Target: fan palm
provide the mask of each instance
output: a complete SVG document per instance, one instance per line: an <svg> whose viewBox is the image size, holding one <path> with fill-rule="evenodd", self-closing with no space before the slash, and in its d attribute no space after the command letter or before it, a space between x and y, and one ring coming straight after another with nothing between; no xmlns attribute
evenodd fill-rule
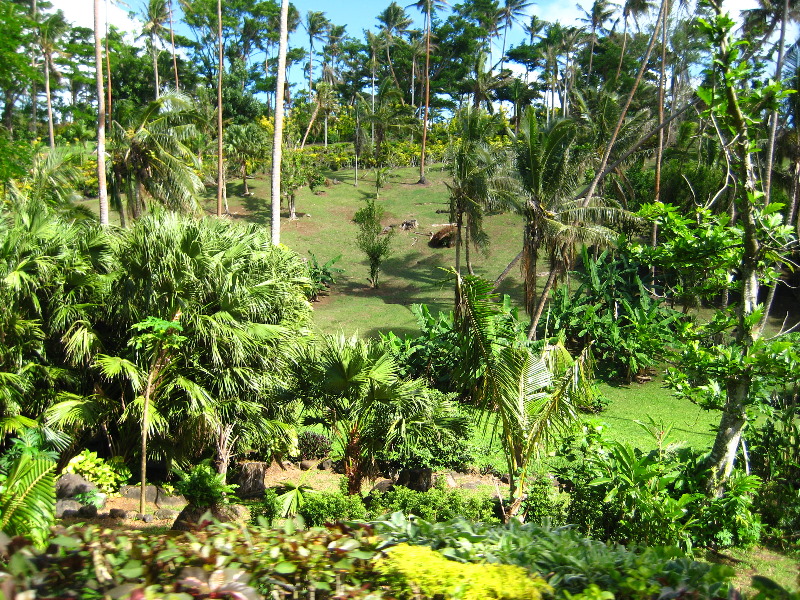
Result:
<svg viewBox="0 0 800 600"><path fill-rule="evenodd" d="M401 451L413 447L415 441L424 436L436 435L437 428L457 426L458 420L446 418L454 411L446 402L432 400L427 389L421 381L400 379L398 366L387 348L378 342L340 336L323 336L318 345L308 350L300 361L305 367L307 379L315 383L307 396L310 404L320 410L341 446L349 494L359 494L364 477L371 473L375 454L390 447Z"/></svg>

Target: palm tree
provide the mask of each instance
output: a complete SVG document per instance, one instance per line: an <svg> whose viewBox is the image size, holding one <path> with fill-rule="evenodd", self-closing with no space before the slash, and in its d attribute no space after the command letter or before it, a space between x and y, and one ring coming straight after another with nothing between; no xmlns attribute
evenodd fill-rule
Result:
<svg viewBox="0 0 800 600"><path fill-rule="evenodd" d="M306 20L304 25L309 37L309 84L308 88L309 98L312 96L314 49L314 42L323 40L326 31L331 24L326 17L324 12L318 11L307 11Z"/></svg>
<svg viewBox="0 0 800 600"><path fill-rule="evenodd" d="M500 66L500 70L502 71L504 64L507 36L508 31L515 23L519 24L526 11L534 3L526 0L505 0L500 9L500 17L503 27L503 45Z"/></svg>
<svg viewBox="0 0 800 600"><path fill-rule="evenodd" d="M54 55L58 50L61 39L70 29L62 11L60 10L43 20L38 27L38 41L43 57L45 90L47 106L48 120L49 145L51 149L55 149L53 111L52 107L51 74L59 77L54 60Z"/></svg>
<svg viewBox="0 0 800 600"><path fill-rule="evenodd" d="M624 0L622 6L623 28L623 41L620 58L615 77L615 80L618 80L625 54L626 49L628 24L629 18L633 18L638 30L638 17L647 13L653 6L652 0Z"/></svg>
<svg viewBox="0 0 800 600"><path fill-rule="evenodd" d="M580 20L588 24L590 31L590 40L589 63L587 77L587 82L591 76L593 61L594 48L597 41L597 32L603 30L605 24L612 16L616 5L607 0L594 0L588 11L578 4L577 8L583 12L584 16Z"/></svg>
<svg viewBox="0 0 800 600"><path fill-rule="evenodd" d="M144 207L145 192L156 201L174 210L196 210L197 198L203 187L197 173L199 169L198 159L188 144L198 136L196 127L197 117L193 110L193 103L186 97L179 94L169 93L152 102L142 111L112 123L111 144L109 150L111 157L111 182L112 195L122 216L124 210L121 199L123 192L127 197L128 205L134 218L139 218Z"/></svg>
<svg viewBox="0 0 800 600"><path fill-rule="evenodd" d="M553 376L547 366L546 355L536 356L528 346L515 343L516 334L508 319L503 319L501 308L489 282L475 277L462 277L455 273L457 301L454 326L459 338L459 346L464 349L456 375L463 386L473 390L473 399L480 406L497 414L497 427L507 462L510 488L509 508L504 510L506 521L516 518L525 497L525 483L532 460L554 444L559 435L566 434L577 420L577 409L588 387L585 383L585 356L574 362L563 375Z"/></svg>
<svg viewBox="0 0 800 600"><path fill-rule="evenodd" d="M460 274L461 248L463 242L466 249L468 269L473 270L469 261L469 241L479 242L483 234L480 225L483 207L497 205L509 200L515 189L508 159L504 149L494 149L488 141L499 131L499 120L479 108L464 107L455 117L459 135L452 140L448 168L453 182L446 184L450 193L451 221L456 222L456 247L455 270ZM467 233L466 242L461 234L465 229Z"/></svg>
<svg viewBox="0 0 800 600"><path fill-rule="evenodd" d="M99 215L101 226L107 227L109 223L109 209L106 170L105 126L106 116L105 96L103 87L102 54L99 9L99 0L94 0L94 29L96 86L98 106L97 131L97 161L98 183Z"/></svg>
<svg viewBox="0 0 800 600"><path fill-rule="evenodd" d="M581 158L575 149L578 131L574 122L568 119L555 121L549 128L541 129L533 107L529 107L524 116L517 139L517 166L526 195L523 199L512 204L525 220L525 231L523 239L523 269L525 284L526 308L531 318L528 338L533 339L545 304L558 275L569 268L580 245L584 244L611 245L618 236L601 223L614 223L627 218L627 213L621 209L607 206L598 200L586 206L574 196L582 173ZM547 252L550 264L550 274L537 302L536 291L537 270L539 254L543 249Z"/></svg>
<svg viewBox="0 0 800 600"><path fill-rule="evenodd" d="M426 184L425 170L427 133L428 127L430 104L430 61L431 43L432 13L435 8L439 8L447 4L442 0L419 0L412 5L425 13L426 41L425 84L425 107L423 115L422 132L422 139L420 157L420 177L417 184Z"/></svg>
<svg viewBox="0 0 800 600"><path fill-rule="evenodd" d="M401 89L398 79L394 70L390 52L393 45L395 35L401 35L406 32L412 21L407 15L402 7L394 1L382 12L378 15L377 19L382 25L381 32L384 36L384 42L386 51L387 63L396 86Z"/></svg>
<svg viewBox="0 0 800 600"><path fill-rule="evenodd" d="M171 11L166 0L148 0L143 17L144 21L142 35L147 37L148 47L152 56L154 72L155 96L156 101L160 95L160 83L158 67L158 58L160 54L159 45L165 37L167 30L165 26L166 22L171 22ZM176 82L177 80L177 69L176 71Z"/></svg>
<svg viewBox="0 0 800 600"><path fill-rule="evenodd" d="M279 48L277 78L275 97L275 116L272 155L271 186L271 243L276 247L280 242L280 208L281 186L281 172L283 137L284 105L284 92L286 73L286 59L288 40L288 22L289 0L282 0L281 4L279 38Z"/></svg>
<svg viewBox="0 0 800 600"><path fill-rule="evenodd" d="M218 51L217 74L217 168L217 203L216 216L221 217L223 213L223 199L226 195L224 166L223 145L223 109L222 96L224 65L223 52L223 33L222 10L222 0L217 0L217 47Z"/></svg>
<svg viewBox="0 0 800 600"><path fill-rule="evenodd" d="M279 392L289 371L282 345L294 343L295 333L307 324L310 312L304 296L306 266L291 251L271 245L265 230L220 220L200 220L171 213L148 215L121 232L113 247L115 264L123 265L108 279L99 328L106 333L100 355L97 345L87 349L84 356L96 378L90 394L76 395L54 406L47 414L50 422L85 428L105 427L124 440L128 430L139 430L142 458L155 457L185 459L207 449L221 451L218 462L222 471L236 438L254 440L258 429L263 431L259 446L263 448L271 435L285 437L285 428L274 423L293 419ZM142 462L144 482L147 464Z"/></svg>
<svg viewBox="0 0 800 600"><path fill-rule="evenodd" d="M455 415L455 408L445 401L434 399L421 381L401 379L398 366L391 354L380 342L326 335L299 358L301 369L300 378L316 383L303 394L310 405L322 409L324 418L341 447L349 494L360 494L363 479L373 472L374 457L380 451L391 448L410 449L417 438L435 436L438 430L460 426L459 421L450 417Z"/></svg>

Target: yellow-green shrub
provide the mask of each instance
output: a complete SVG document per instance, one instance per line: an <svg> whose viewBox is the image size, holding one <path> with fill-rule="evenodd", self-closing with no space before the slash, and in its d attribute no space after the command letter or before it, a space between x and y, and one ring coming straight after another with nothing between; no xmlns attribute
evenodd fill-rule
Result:
<svg viewBox="0 0 800 600"><path fill-rule="evenodd" d="M543 593L552 592L552 588L541 578L532 576L522 567L509 565L461 563L449 560L429 547L401 544L390 549L386 557L376 563L376 570L384 576L394 591L407 597L424 598L442 597L446 599L471 600L539 600Z"/></svg>

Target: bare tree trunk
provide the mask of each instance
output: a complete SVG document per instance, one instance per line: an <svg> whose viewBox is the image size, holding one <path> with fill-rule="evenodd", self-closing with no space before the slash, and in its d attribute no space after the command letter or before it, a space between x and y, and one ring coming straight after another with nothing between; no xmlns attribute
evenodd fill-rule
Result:
<svg viewBox="0 0 800 600"><path fill-rule="evenodd" d="M98 103L97 136L97 165L99 210L100 224L104 227L109 226L109 207L106 174L105 137L105 99L103 85L103 67L101 45L99 8L99 0L94 0L94 44L95 54L96 88Z"/></svg>
<svg viewBox="0 0 800 600"><path fill-rule="evenodd" d="M178 72L177 59L175 47L174 29L173 22L173 15L172 0L169 0L169 15L171 47L172 51L173 67L174 74L175 80L175 88L176 92L179 91L179 76Z"/></svg>
<svg viewBox="0 0 800 600"><path fill-rule="evenodd" d="M666 18L666 9L668 4L668 0L662 0L659 15L654 28L647 50L636 79L623 108L620 114L619 119L610 140L609 140L600 164L596 170L596 174L589 186L584 201L584 206L588 205L592 198L599 182L605 173L605 169L614 146L625 119L631 103L646 70L655 42L658 38L659 31Z"/></svg>
<svg viewBox="0 0 800 600"><path fill-rule="evenodd" d="M277 80L275 99L275 117L272 156L271 185L271 244L276 245L280 244L281 167L282 157L283 130L284 112L284 97L288 28L288 18L289 0L282 0L281 4Z"/></svg>
<svg viewBox="0 0 800 600"><path fill-rule="evenodd" d="M112 111L112 79L110 61L109 41L108 22L108 14L109 0L106 0L105 4L106 8L105 31L106 70L107 94L106 117L106 129L109 129L113 118Z"/></svg>
<svg viewBox="0 0 800 600"><path fill-rule="evenodd" d="M519 252L498 277L495 281L493 285L493 290L497 288L504 280L518 262L522 258L524 251Z"/></svg>
<svg viewBox="0 0 800 600"><path fill-rule="evenodd" d="M53 116L50 80L50 71L49 67L51 59L50 53L45 53L44 60L44 66L45 76L44 78L47 108L48 122L49 146L51 150L55 149Z"/></svg>
<svg viewBox="0 0 800 600"><path fill-rule="evenodd" d="M430 45L431 23L431 4L432 0L428 0L427 5L426 53L425 88L425 106L423 120L422 142L421 146L420 163L420 177L418 181L419 184L427 184L425 173L426 147L430 99Z"/></svg>
<svg viewBox="0 0 800 600"><path fill-rule="evenodd" d="M158 53L155 46L155 42L153 40L153 64L154 68L155 90L155 100L158 100L160 97L160 82L158 68Z"/></svg>
<svg viewBox="0 0 800 600"><path fill-rule="evenodd" d="M558 270L556 265L551 261L549 276L542 291L534 313L531 322L528 332L528 340L536 340L536 329L544 308L549 296L549 293L555 282Z"/></svg>
<svg viewBox="0 0 800 600"><path fill-rule="evenodd" d="M233 435L233 430L234 426L231 422L227 424L219 424L217 427L217 438L216 442L217 450L217 460L216 462L218 474L223 475L223 481L226 481L228 468L233 454L233 448L237 437Z"/></svg>
<svg viewBox="0 0 800 600"><path fill-rule="evenodd" d="M462 242L463 211L457 206L456 223L456 245L455 268L456 272L460 275L461 250Z"/></svg>
<svg viewBox="0 0 800 600"><path fill-rule="evenodd" d="M218 34L218 74L217 83L218 87L217 94L217 130L218 140L217 149L218 153L217 170L218 179L217 184L217 205L216 216L221 217L223 213L224 162L223 151L223 131L222 98L223 72L224 66L222 32L222 4L221 0L217 0Z"/></svg>
<svg viewBox="0 0 800 600"><path fill-rule="evenodd" d="M304 148L307 138L314 123L318 113L319 109L319 102L316 102L314 109L312 113L311 118L304 135L301 145L300 150Z"/></svg>

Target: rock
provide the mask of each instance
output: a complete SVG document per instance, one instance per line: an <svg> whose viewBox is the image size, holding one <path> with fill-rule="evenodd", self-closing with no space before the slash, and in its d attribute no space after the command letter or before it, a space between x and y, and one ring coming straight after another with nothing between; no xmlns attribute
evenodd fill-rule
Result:
<svg viewBox="0 0 800 600"><path fill-rule="evenodd" d="M499 479L501 483L508 484L510 483L510 479L508 474L502 474Z"/></svg>
<svg viewBox="0 0 800 600"><path fill-rule="evenodd" d="M55 514L56 518L73 517L77 516L82 506L78 501L69 499L60 499L56 501Z"/></svg>
<svg viewBox="0 0 800 600"><path fill-rule="evenodd" d="M307 471L313 469L316 465L316 461L312 460L304 460L300 462L300 469L303 471Z"/></svg>
<svg viewBox="0 0 800 600"><path fill-rule="evenodd" d="M445 484L450 488L457 488L458 484L455 478L452 473L447 473L445 476Z"/></svg>
<svg viewBox="0 0 800 600"><path fill-rule="evenodd" d="M333 463L331 459L325 459L319 463L317 468L320 470L331 470L333 466Z"/></svg>
<svg viewBox="0 0 800 600"><path fill-rule="evenodd" d="M402 222L400 226L401 230L410 230L415 229L418 227L418 223L417 219L410 219Z"/></svg>
<svg viewBox="0 0 800 600"><path fill-rule="evenodd" d="M78 511L78 515L82 517L91 518L95 518L98 514L98 508L94 505L82 505Z"/></svg>
<svg viewBox="0 0 800 600"><path fill-rule="evenodd" d="M146 523L152 523L155 517L151 514L147 514L137 513L136 518L138 520L140 520Z"/></svg>
<svg viewBox="0 0 800 600"><path fill-rule="evenodd" d="M468 481L463 483L459 486L461 490L462 489L466 489L471 490L478 489L479 485L481 485L477 482L473 481Z"/></svg>
<svg viewBox="0 0 800 600"><path fill-rule="evenodd" d="M163 489L159 487L157 491L157 495L155 503L159 508L164 507L174 507L186 505L187 501L183 495L171 495Z"/></svg>
<svg viewBox="0 0 800 600"><path fill-rule="evenodd" d="M245 462L241 464L241 472L238 483L239 487L237 491L237 495L242 498L262 498L266 488L265 479L269 465L265 462Z"/></svg>
<svg viewBox="0 0 800 600"><path fill-rule="evenodd" d="M180 512L176 510L168 509L159 509L154 512L155 519L160 520L169 520L173 521L179 516Z"/></svg>
<svg viewBox="0 0 800 600"><path fill-rule="evenodd" d="M394 481L390 479L386 479L376 482L370 493L371 494L375 492L384 493L389 491L394 488Z"/></svg>
<svg viewBox="0 0 800 600"><path fill-rule="evenodd" d="M58 499L73 498L80 493L85 493L98 490L97 486L90 482L80 475L72 473L65 473L56 481L56 496Z"/></svg>
<svg viewBox="0 0 800 600"><path fill-rule="evenodd" d="M117 519L128 519L134 516L132 512L117 508L112 508L109 512L109 517Z"/></svg>
<svg viewBox="0 0 800 600"><path fill-rule="evenodd" d="M401 470L398 476L397 484L417 491L426 492L434 486L433 469L425 468L422 469L407 469Z"/></svg>
<svg viewBox="0 0 800 600"><path fill-rule="evenodd" d="M122 497L132 499L139 499L140 495L140 486L129 486L127 485L120 488L119 492ZM145 498L146 502L155 503L158 495L158 488L154 485L145 485Z"/></svg>
<svg viewBox="0 0 800 600"><path fill-rule="evenodd" d="M172 527L173 530L188 531L202 529L214 521L225 522L235 522L244 524L248 522L250 517L249 510L245 507L241 505L227 504L219 504L208 507L201 507L189 504L180 513L177 517Z"/></svg>

